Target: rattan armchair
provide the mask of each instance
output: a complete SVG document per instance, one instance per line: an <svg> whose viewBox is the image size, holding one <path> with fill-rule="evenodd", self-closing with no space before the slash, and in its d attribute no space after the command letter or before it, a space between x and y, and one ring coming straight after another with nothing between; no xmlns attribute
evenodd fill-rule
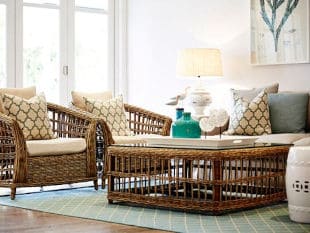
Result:
<svg viewBox="0 0 310 233"><path fill-rule="evenodd" d="M136 135L145 134L155 134L159 135L166 136L170 135L170 130L172 122L172 119L166 116L147 110L143 108L127 104L124 104L124 108L126 113L126 117L128 122L129 128L132 133ZM107 162L106 158L108 146L115 143L110 130L108 126L103 119L97 118L97 128L96 132L97 136L96 143L96 154L97 162L98 176L102 178L102 188L105 188L105 183L107 167ZM90 116L94 117L94 115L87 113L91 115ZM80 111L85 113L84 111L80 110ZM77 109L74 105L72 106Z"/></svg>
<svg viewBox="0 0 310 233"><path fill-rule="evenodd" d="M172 119L168 117L136 106L127 104L124 104L124 108L126 113L126 117L128 122L129 128L132 133L136 135L143 134L155 134L159 135L166 136L170 135L170 130L172 122ZM106 136L107 134L107 139L104 144L109 145L114 144L113 138L109 128L108 128L107 124L103 124L104 131Z"/></svg>
<svg viewBox="0 0 310 233"><path fill-rule="evenodd" d="M0 113L0 187L6 187L11 188L11 199L15 199L16 187L24 187L52 185L67 184L79 182L92 181L94 182L95 189L98 189L96 163L95 151L96 139L95 134L97 122L94 118L80 112L57 105L48 103L47 105L49 118L54 132L58 137L69 138L85 138L86 142L86 147L85 151L77 153L67 153L54 155L34 156L29 156L24 136L17 122L4 114Z"/></svg>

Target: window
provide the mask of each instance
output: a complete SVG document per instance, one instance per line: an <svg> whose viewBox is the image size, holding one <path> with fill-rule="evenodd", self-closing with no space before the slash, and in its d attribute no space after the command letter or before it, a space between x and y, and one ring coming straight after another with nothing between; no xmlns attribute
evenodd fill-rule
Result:
<svg viewBox="0 0 310 233"><path fill-rule="evenodd" d="M14 86L18 87L36 85L38 92L44 91L48 101L64 104L68 103L71 97L70 92L74 89L86 91L99 91L113 88L111 80L115 77L108 77L109 70L113 70L114 54L114 48L108 43L113 43L114 33L114 0L0 0L0 86Z"/></svg>
<svg viewBox="0 0 310 233"><path fill-rule="evenodd" d="M86 1L76 0L75 23L75 86L77 90L93 91L108 90L108 14L106 10L108 6L108 1Z"/></svg>
<svg viewBox="0 0 310 233"><path fill-rule="evenodd" d="M90 8L97 9L108 10L108 0L77 0L75 2L76 7L80 7L87 8L92 9Z"/></svg>
<svg viewBox="0 0 310 233"><path fill-rule="evenodd" d="M7 72L6 51L6 5L2 4L0 4L0 87L5 87L7 83Z"/></svg>
<svg viewBox="0 0 310 233"><path fill-rule="evenodd" d="M45 94L48 100L52 102L60 102L59 87L60 89L59 76L59 33L59 7L55 7L58 1L54 0L49 2L54 3L54 6L44 2L48 1L32 0L27 2L34 2L38 3L43 2L45 4L25 4L23 8L23 86L30 86L35 85L38 91L44 91Z"/></svg>
<svg viewBox="0 0 310 233"><path fill-rule="evenodd" d="M59 5L59 0L24 0L24 3L40 4L49 5L47 4L55 5Z"/></svg>

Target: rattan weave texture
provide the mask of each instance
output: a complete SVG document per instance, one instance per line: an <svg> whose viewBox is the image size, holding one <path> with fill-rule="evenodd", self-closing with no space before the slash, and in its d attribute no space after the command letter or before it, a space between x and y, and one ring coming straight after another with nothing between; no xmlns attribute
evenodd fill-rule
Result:
<svg viewBox="0 0 310 233"><path fill-rule="evenodd" d="M128 104L124 104L124 109L126 114L126 118L129 126L130 131L135 134L155 134L159 135L166 136L170 135L170 130L172 122L172 119L166 116L147 110L143 108ZM106 180L107 162L106 155L107 157L107 147L115 143L114 142L111 131L105 121L89 113L77 108L76 106L71 106L75 109L92 117L96 117L98 122L97 129L97 138L96 142L97 158L97 162L98 176L105 180ZM102 188L106 187L105 186L105 182L102 182Z"/></svg>
<svg viewBox="0 0 310 233"><path fill-rule="evenodd" d="M109 146L108 151L108 198L110 202L119 201L167 208L204 212L211 212L217 214L227 211L263 205L282 200L286 198L285 185L285 174L286 162L289 146L277 146L250 148L219 150L156 148L147 147L143 146Z"/></svg>
<svg viewBox="0 0 310 233"><path fill-rule="evenodd" d="M98 189L96 170L95 146L96 134L95 136L97 120L96 119L77 111L53 104L48 103L47 107L51 125L54 133L59 137L75 138L80 137L85 138L86 142L86 151L78 153L58 155L30 156L27 151L24 136L17 122L9 117L0 113L0 187L11 187L11 198L15 199L16 187L31 186L38 186L53 185L71 183L86 181L94 181L95 188Z"/></svg>

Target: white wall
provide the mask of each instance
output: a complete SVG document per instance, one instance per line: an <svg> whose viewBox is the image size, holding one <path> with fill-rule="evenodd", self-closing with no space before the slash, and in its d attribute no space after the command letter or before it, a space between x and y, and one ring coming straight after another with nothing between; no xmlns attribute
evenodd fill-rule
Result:
<svg viewBox="0 0 310 233"><path fill-rule="evenodd" d="M280 90L310 91L310 64L259 66L250 66L250 1L244 0L128 0L128 102L137 105L174 117L174 108L165 105L169 98L188 86L194 84L194 80L187 78L181 78L176 76L176 61L178 49L194 47L216 47L222 50L223 67L224 77L220 79L204 80L205 83L213 93L214 105L228 106L229 87L247 87L260 86L276 82L280 82Z"/></svg>

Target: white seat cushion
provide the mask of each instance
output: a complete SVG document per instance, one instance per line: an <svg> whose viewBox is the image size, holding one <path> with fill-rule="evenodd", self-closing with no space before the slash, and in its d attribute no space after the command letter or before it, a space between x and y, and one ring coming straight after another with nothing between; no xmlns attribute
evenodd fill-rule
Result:
<svg viewBox="0 0 310 233"><path fill-rule="evenodd" d="M294 142L294 146L310 146L310 134L309 136L301 139Z"/></svg>
<svg viewBox="0 0 310 233"><path fill-rule="evenodd" d="M288 144L292 144L296 141L306 137L309 137L310 135L310 134L298 133L288 133L284 134L272 134L259 136L259 139L255 141L258 143L271 143Z"/></svg>
<svg viewBox="0 0 310 233"><path fill-rule="evenodd" d="M30 156L54 155L67 154L77 153L82 152L86 150L86 142L84 138L55 138L57 139L41 140L36 140L26 141L27 150Z"/></svg>

